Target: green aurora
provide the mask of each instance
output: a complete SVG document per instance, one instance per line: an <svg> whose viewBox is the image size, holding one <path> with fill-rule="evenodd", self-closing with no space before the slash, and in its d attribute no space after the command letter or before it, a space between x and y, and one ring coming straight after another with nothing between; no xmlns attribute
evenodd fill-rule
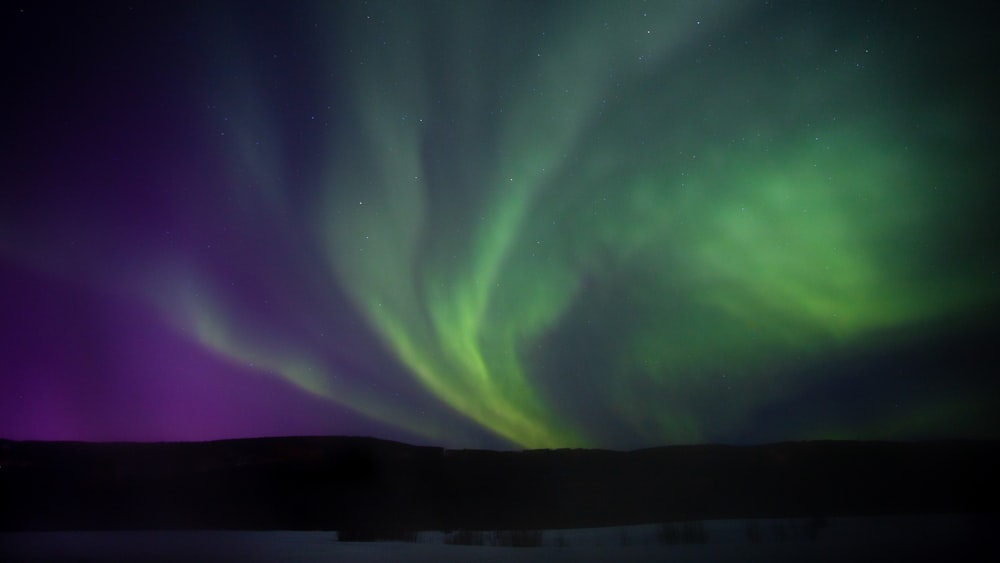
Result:
<svg viewBox="0 0 1000 563"><path fill-rule="evenodd" d="M324 142L306 197L288 203L325 255L329 292L344 291L402 373L456 414L521 447L609 445L625 433L633 444L696 442L738 434L756 408L790 399L811 383L808 369L827 357L900 337L919 327L940 327L995 305L995 253L974 251L990 228L980 198L988 179L975 146L976 107L961 103L964 91L941 93L932 72L910 59L913 39L887 24L869 29L849 15L780 16L738 3L678 2L594 4L389 4L320 16L341 21L337 47L321 57L317 75L352 111ZM196 328L202 343L240 362L252 362L319 396L434 440L455 437L448 417L425 413L343 376L297 338L233 314L204 287L189 292L178 323ZM864 436L902 436L942 416L937 403L876 423ZM246 145L245 168L266 187L282 158ZM244 139L275 128L265 100L248 106ZM792 436L827 437L847 432L834 426L796 429ZM241 195L263 208L284 197L265 189Z"/></svg>

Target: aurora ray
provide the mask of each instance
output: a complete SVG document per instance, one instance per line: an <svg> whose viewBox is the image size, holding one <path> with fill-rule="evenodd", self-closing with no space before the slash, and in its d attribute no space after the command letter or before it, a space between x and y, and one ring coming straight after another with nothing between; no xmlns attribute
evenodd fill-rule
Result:
<svg viewBox="0 0 1000 563"><path fill-rule="evenodd" d="M452 444L502 443L528 447L653 445L661 443L831 437L903 437L931 434L964 405L981 414L997 387L975 366L956 376L920 372L919 379L877 373L878 356L904 366L907 351L964 331L992 335L997 257L990 157L981 142L989 128L981 82L945 80L954 69L918 54L976 51L974 37L956 43L913 30L943 15L898 15L883 7L845 9L693 2L608 3L302 4L300 10L268 16L236 4L197 9L200 32L171 19L179 51L172 77L196 67L199 78L173 84L159 95L185 119L147 118L191 148L143 162L111 188L95 190L92 208L73 207L81 187L105 177L99 164L46 178L23 166L7 182L42 189L8 198L0 210L0 257L17 269L125 296L181 338L232 366L233 380L276 378L301 397L328 405L332 418L304 428L335 433L341 420L380 433ZM769 414L841 386L901 408L856 420L832 407L825 419L801 412L774 431ZM128 142L111 133L91 161L128 150ZM987 428L970 415L957 424L963 436ZM76 246L47 226L82 233ZM115 109L96 108L93 114L126 123ZM100 218L145 216L110 228ZM28 143L20 159L42 148Z"/></svg>

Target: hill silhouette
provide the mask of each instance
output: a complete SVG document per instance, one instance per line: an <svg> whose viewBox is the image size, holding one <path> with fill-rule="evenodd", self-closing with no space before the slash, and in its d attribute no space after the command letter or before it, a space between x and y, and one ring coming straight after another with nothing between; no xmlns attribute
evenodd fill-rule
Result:
<svg viewBox="0 0 1000 563"><path fill-rule="evenodd" d="M565 528L719 518L814 517L898 514L996 512L998 503L992 467L1000 452L1000 441L878 442L822 441L745 446L703 445L662 447L625 452L575 449L514 451L452 450L357 437L288 437L181 443L0 442L0 530L173 529L336 529L371 538L392 530L513 529Z"/></svg>

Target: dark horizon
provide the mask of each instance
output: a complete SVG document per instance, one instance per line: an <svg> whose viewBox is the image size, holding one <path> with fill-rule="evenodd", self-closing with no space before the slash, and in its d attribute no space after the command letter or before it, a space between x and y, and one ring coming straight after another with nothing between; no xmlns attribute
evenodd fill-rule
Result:
<svg viewBox="0 0 1000 563"><path fill-rule="evenodd" d="M448 451L475 451L505 453L544 451L579 450L620 453L629 453L670 448L684 448L711 447L754 448L800 444L846 443L919 445L923 444L962 443L999 444L1000 439L992 438L919 438L899 440L878 439L872 440L862 440L850 438L829 438L771 441L755 443L730 443L720 442L678 443L644 446L636 448L581 447L572 446L545 448L522 448L512 445L506 448L458 447L450 447L427 442L411 442L368 435L300 434L298 435L275 435L193 440L59 440L13 439L0 436L0 445L8 443L67 445L73 444L102 446L159 445L204 445L245 442L312 440L345 440L370 441L419 448L430 448Z"/></svg>
<svg viewBox="0 0 1000 563"><path fill-rule="evenodd" d="M992 461L1000 454L1000 441L943 441L920 443L832 441L743 446L693 445L644 449L629 452L579 449L511 451L461 450L415 446L371 438L318 437L187 443L102 443L0 442L0 489L6 501L0 508L0 530L125 530L148 529L337 530L363 537L417 530L579 528L693 520L748 518L800 518L820 522L833 517L888 515L957 514L995 515L1000 497L993 489Z"/></svg>

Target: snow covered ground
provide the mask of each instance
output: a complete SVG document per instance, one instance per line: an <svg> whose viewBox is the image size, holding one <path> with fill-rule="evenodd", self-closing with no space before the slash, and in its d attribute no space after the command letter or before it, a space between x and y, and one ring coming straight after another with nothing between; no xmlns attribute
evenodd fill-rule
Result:
<svg viewBox="0 0 1000 563"><path fill-rule="evenodd" d="M575 561L585 562L722 561L995 561L998 552L984 553L987 541L995 535L996 517L945 515L937 516L851 518L831 518L812 538L802 535L802 521L778 520L718 520L689 525L687 538L706 543L684 543L684 524L677 525L677 534L658 525L568 530L547 530L542 533L540 547L497 547L494 532L483 533L484 545L448 545L443 532L421 532L416 543L390 542L361 543L339 542L335 532L266 531L22 532L0 533L0 561L191 561L386 562L476 562L485 563Z"/></svg>

